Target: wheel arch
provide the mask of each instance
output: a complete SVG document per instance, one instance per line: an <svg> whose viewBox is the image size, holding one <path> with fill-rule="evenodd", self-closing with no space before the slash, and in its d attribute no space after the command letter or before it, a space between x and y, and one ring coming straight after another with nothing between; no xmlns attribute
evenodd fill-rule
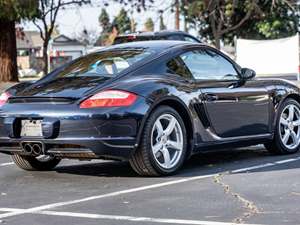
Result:
<svg viewBox="0 0 300 225"><path fill-rule="evenodd" d="M152 104L145 116L138 131L136 149L140 144L142 132L143 132L146 122L154 110L161 106L168 106L176 110L183 120L183 121L185 125L187 136L187 152L186 156L187 158L192 155L190 154L193 152L194 142L193 143L194 137L194 129L193 124L191 118L192 118L186 105L179 99L175 97L169 96L167 97L162 99Z"/></svg>
<svg viewBox="0 0 300 225"><path fill-rule="evenodd" d="M276 122L279 115L278 116L279 112L280 111L278 111L281 106L286 100L290 98L291 99L295 100L296 101L300 104L300 94L294 92L290 93L281 98L281 99L278 103L276 107L276 111L275 116L273 122L273 128L274 130L276 126Z"/></svg>
<svg viewBox="0 0 300 225"><path fill-rule="evenodd" d="M290 98L296 100L300 105L300 95L296 93L292 93L288 95L283 99L283 101L282 102L288 98Z"/></svg>

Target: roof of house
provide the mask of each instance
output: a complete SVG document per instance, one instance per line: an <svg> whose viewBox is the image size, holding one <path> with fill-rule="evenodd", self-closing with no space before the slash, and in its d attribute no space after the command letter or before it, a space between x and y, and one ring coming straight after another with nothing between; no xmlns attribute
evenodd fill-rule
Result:
<svg viewBox="0 0 300 225"><path fill-rule="evenodd" d="M24 31L22 37L17 37L17 49L24 49L41 48L43 45L43 41L40 36L40 33L37 31Z"/></svg>
<svg viewBox="0 0 300 225"><path fill-rule="evenodd" d="M56 37L55 37L52 42L52 46L60 46L73 45L77 45L84 46L84 44L83 44L77 40L73 39L70 38L64 35L60 35Z"/></svg>

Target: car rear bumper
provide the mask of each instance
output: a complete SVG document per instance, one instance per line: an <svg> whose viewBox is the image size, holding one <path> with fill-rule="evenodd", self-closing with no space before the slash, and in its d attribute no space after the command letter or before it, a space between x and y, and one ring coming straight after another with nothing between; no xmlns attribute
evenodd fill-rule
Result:
<svg viewBox="0 0 300 225"><path fill-rule="evenodd" d="M37 142L43 144L45 153L67 158L105 158L128 159L136 147L138 142L137 138L143 119L149 108L144 98L140 97L134 105L129 107L125 107L85 109L79 109L77 105L72 104L68 105L63 104L59 105L42 104L6 104L0 111L0 152L23 154L24 152L21 147L22 143L26 142L31 143ZM21 125L22 120L42 120L42 137L21 137Z"/></svg>
<svg viewBox="0 0 300 225"><path fill-rule="evenodd" d="M27 154L22 147L22 143L42 143L44 147L43 153L47 155L54 155L58 157L65 158L103 158L122 159L126 159L130 158L131 154L135 148L136 139L132 137L115 137L113 138L68 138L46 139L40 139L28 138L24 139L4 138L0 138L0 152L4 153L13 154L11 153L20 154Z"/></svg>

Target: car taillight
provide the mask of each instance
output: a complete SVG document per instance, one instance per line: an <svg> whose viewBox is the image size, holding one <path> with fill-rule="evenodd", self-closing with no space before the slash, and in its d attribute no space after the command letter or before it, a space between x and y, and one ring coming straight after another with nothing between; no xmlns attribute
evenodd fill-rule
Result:
<svg viewBox="0 0 300 225"><path fill-rule="evenodd" d="M86 108L105 107L116 107L129 106L133 104L136 101L137 97L135 94L124 91L114 90L106 90L108 91L104 91L100 92L85 100L80 104L80 108Z"/></svg>
<svg viewBox="0 0 300 225"><path fill-rule="evenodd" d="M6 104L10 96L11 98L11 95L7 92L5 92L1 94L0 97L0 107L1 107L5 104Z"/></svg>

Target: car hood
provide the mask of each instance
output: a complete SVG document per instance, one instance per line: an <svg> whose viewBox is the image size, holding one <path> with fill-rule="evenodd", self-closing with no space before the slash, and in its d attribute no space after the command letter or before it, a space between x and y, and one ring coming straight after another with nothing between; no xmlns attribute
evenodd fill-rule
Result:
<svg viewBox="0 0 300 225"><path fill-rule="evenodd" d="M14 94L15 97L47 97L54 98L58 97L69 98L80 98L93 89L111 79L112 78L104 77L67 77L63 78L57 78L49 80L42 80L32 84L23 89L17 90Z"/></svg>

